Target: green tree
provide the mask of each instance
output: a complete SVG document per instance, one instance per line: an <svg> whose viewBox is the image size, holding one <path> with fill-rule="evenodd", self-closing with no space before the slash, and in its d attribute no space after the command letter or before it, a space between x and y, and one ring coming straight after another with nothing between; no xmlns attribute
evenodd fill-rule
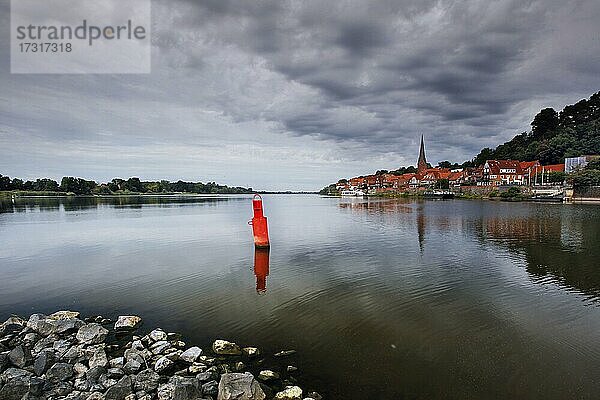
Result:
<svg viewBox="0 0 600 400"><path fill-rule="evenodd" d="M449 189L449 180L447 179L439 179L436 181L435 188L445 189Z"/></svg>
<svg viewBox="0 0 600 400"><path fill-rule="evenodd" d="M59 189L59 184L55 181L51 179L45 178L41 179L37 179L33 184L33 190L38 191L58 191Z"/></svg>
<svg viewBox="0 0 600 400"><path fill-rule="evenodd" d="M135 192L140 193L144 192L144 187L141 182L139 178L135 177L132 177L123 183L123 189L131 192Z"/></svg>
<svg viewBox="0 0 600 400"><path fill-rule="evenodd" d="M559 125L559 113L552 108L545 108L540 111L534 118L531 124L532 128L532 134L534 137L545 138L549 135L553 133Z"/></svg>
<svg viewBox="0 0 600 400"><path fill-rule="evenodd" d="M487 147L482 149L480 153L474 158L473 163L477 166L485 164L486 160L494 159L494 152L495 151L490 148Z"/></svg>
<svg viewBox="0 0 600 400"><path fill-rule="evenodd" d="M11 182L11 186L12 190L24 190L24 181L18 178L13 178Z"/></svg>
<svg viewBox="0 0 600 400"><path fill-rule="evenodd" d="M521 195L521 189L515 186L511 186L507 191L501 193L500 196L500 197L505 198L513 198L517 197Z"/></svg>
<svg viewBox="0 0 600 400"><path fill-rule="evenodd" d="M4 176L0 174L0 191L6 191L11 190L11 181L10 177L6 176Z"/></svg>
<svg viewBox="0 0 600 400"><path fill-rule="evenodd" d="M91 194L93 189L97 186L96 182L92 181L88 181L84 179L80 178L68 177L63 177L61 181L60 190L67 192L71 192L77 194Z"/></svg>
<svg viewBox="0 0 600 400"><path fill-rule="evenodd" d="M569 180L573 185L576 189L585 187L594 186L600 186L600 170L593 170L583 169L578 171L577 171L569 176Z"/></svg>
<svg viewBox="0 0 600 400"><path fill-rule="evenodd" d="M553 171L548 174L547 178L547 182L552 183L560 183L564 182L567 176L568 175L564 172L560 171Z"/></svg>
<svg viewBox="0 0 600 400"><path fill-rule="evenodd" d="M600 159L596 159L589 162L588 163L585 167L585 169L590 170L600 170Z"/></svg>

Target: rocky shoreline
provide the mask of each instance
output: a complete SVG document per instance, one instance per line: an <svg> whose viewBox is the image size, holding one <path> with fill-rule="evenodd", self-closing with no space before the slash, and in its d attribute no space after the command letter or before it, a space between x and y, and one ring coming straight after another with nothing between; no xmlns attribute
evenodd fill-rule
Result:
<svg viewBox="0 0 600 400"><path fill-rule="evenodd" d="M298 369L290 364L281 372L260 368L265 360L257 347L243 347L225 340L215 340L210 350L205 351L195 346L187 346L179 334L166 332L158 327L141 337L136 334L143 321L139 316L119 316L116 321L100 316L81 318L79 312L59 311L50 315L34 314L27 319L14 315L0 325L0 400L201 400L321 400L321 396L316 392L306 393L296 383L292 373ZM284 357L294 354L295 350L284 350L272 356ZM248 369L261 370L255 377Z"/></svg>

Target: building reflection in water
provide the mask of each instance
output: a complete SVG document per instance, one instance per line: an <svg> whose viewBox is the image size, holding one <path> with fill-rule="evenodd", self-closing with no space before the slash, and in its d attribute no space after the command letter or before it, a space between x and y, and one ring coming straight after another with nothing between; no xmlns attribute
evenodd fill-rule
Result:
<svg viewBox="0 0 600 400"><path fill-rule="evenodd" d="M586 221L581 208L569 208L565 207L551 213L547 212L534 215L496 216L487 217L475 226L476 232L484 239L490 240L524 257L527 271L539 284L554 283L577 290L587 295L594 301L600 301L600 269L598 269L598 260L600 256L600 247L597 242L600 235L600 225L591 215Z"/></svg>
<svg viewBox="0 0 600 400"><path fill-rule="evenodd" d="M262 294L266 293L266 279L269 274L269 264L270 252L269 248L255 248L254 263L254 273L256 277L256 289L257 293Z"/></svg>
<svg viewBox="0 0 600 400"><path fill-rule="evenodd" d="M417 209L417 217L416 217L418 236L419 246L421 253L422 253L424 249L425 235L425 224L426 226L425 218L422 205L420 205Z"/></svg>

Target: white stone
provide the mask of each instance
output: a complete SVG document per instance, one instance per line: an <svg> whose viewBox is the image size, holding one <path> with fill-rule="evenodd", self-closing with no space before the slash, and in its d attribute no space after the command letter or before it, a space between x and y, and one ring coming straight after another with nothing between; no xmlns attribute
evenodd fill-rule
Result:
<svg viewBox="0 0 600 400"><path fill-rule="evenodd" d="M273 380L275 379L279 379L279 374L273 371L269 370L263 370L259 372L258 379L265 381Z"/></svg>
<svg viewBox="0 0 600 400"><path fill-rule="evenodd" d="M297 386L287 386L283 391L279 392L275 395L275 399L278 400L302 400L302 396L303 392L301 388Z"/></svg>
<svg viewBox="0 0 600 400"><path fill-rule="evenodd" d="M114 329L117 330L130 329L134 329L138 327L142 321L141 317L137 316L119 316L116 322L115 321Z"/></svg>
<svg viewBox="0 0 600 400"><path fill-rule="evenodd" d="M261 354L258 348L254 347L246 347L242 349L242 350L245 355L249 357L255 357Z"/></svg>
<svg viewBox="0 0 600 400"><path fill-rule="evenodd" d="M202 355L202 351L203 350L198 347L194 346L186 350L180 355L180 359L189 363L193 363Z"/></svg>
<svg viewBox="0 0 600 400"><path fill-rule="evenodd" d="M224 340L216 340L212 346L213 352L220 355L240 355L241 351L240 347L235 343Z"/></svg>
<svg viewBox="0 0 600 400"><path fill-rule="evenodd" d="M79 312L71 311L58 311L48 316L49 319L56 320L66 320L75 318L79 318L80 314Z"/></svg>
<svg viewBox="0 0 600 400"><path fill-rule="evenodd" d="M168 340L167 339L167 333L162 330L163 329L158 328L148 333L149 338L155 342Z"/></svg>

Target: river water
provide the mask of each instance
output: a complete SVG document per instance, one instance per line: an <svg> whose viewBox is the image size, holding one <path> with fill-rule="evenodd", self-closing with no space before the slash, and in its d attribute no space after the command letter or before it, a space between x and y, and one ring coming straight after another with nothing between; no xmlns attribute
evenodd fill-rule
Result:
<svg viewBox="0 0 600 400"><path fill-rule="evenodd" d="M248 222L252 213L250 196L231 196L28 199L0 201L0 318L68 308L111 317L132 313L143 316L146 330L157 326L182 333L188 342L207 348L216 337L261 347L266 354L293 348L299 353L281 362L267 357L266 366L297 365L301 387L317 390L330 399L591 399L600 396L600 210L598 206L456 200L442 201L341 199L305 195L264 196L272 244L270 253L255 253Z"/></svg>

